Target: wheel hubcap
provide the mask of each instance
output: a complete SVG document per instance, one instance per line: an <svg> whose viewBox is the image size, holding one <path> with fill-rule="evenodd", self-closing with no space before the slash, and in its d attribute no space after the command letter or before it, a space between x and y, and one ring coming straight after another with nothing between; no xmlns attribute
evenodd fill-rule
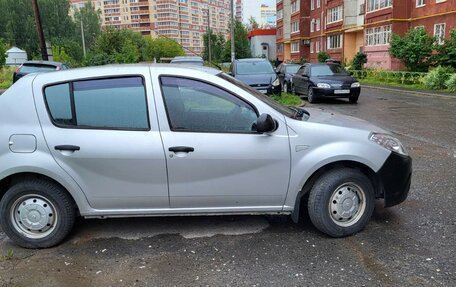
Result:
<svg viewBox="0 0 456 287"><path fill-rule="evenodd" d="M337 224L341 226L350 226L358 222L364 213L366 206L366 202L364 192L361 187L360 187L354 183L346 183L337 188L330 198L329 206L329 210L332 220Z"/></svg>
<svg viewBox="0 0 456 287"><path fill-rule="evenodd" d="M58 220L55 207L49 200L39 195L32 194L34 195L29 195L23 196L16 200L13 205L11 211L12 212L11 217L12 222L17 231L29 238L37 239L45 237L51 233L55 228L57 220Z"/></svg>

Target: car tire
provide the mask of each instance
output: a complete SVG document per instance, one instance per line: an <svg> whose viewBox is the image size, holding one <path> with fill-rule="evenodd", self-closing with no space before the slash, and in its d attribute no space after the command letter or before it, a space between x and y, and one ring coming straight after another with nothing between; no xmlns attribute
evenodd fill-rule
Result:
<svg viewBox="0 0 456 287"><path fill-rule="evenodd" d="M316 101L313 89L314 88L310 87L308 89L308 96L307 94L308 102L311 103L316 103Z"/></svg>
<svg viewBox="0 0 456 287"><path fill-rule="evenodd" d="M288 93L289 91L289 87L287 82L285 81L283 84L283 92Z"/></svg>
<svg viewBox="0 0 456 287"><path fill-rule="evenodd" d="M291 93L295 95L300 96L299 93L297 93L296 89L294 84L291 84Z"/></svg>
<svg viewBox="0 0 456 287"><path fill-rule="evenodd" d="M57 184L52 182L40 179L27 179L12 186L7 190L0 203L0 224L4 232L18 245L25 248L46 248L54 246L60 243L71 231L75 221L76 213L75 203L71 197L64 188Z"/></svg>
<svg viewBox="0 0 456 287"><path fill-rule="evenodd" d="M352 104L356 104L358 100L359 96L350 96L349 98L349 102Z"/></svg>
<svg viewBox="0 0 456 287"><path fill-rule="evenodd" d="M375 204L375 199L374 190L371 182L368 177L358 170L349 168L341 168L331 170L324 174L316 181L311 190L309 196L308 207L309 217L316 228L322 232L332 237L343 237L355 234L360 231L366 226L372 215Z"/></svg>

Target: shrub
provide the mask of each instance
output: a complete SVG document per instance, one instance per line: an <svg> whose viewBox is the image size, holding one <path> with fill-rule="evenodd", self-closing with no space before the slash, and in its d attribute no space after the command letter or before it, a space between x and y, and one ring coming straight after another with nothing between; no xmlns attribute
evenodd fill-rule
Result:
<svg viewBox="0 0 456 287"><path fill-rule="evenodd" d="M423 84L424 84L426 88L431 89L438 90L445 89L446 87L445 82L448 78L448 74L452 73L453 71L454 70L450 67L444 67L440 66L430 71L423 79Z"/></svg>
<svg viewBox="0 0 456 287"><path fill-rule="evenodd" d="M355 56L351 64L351 69L356 70L362 70L364 66L365 63L367 63L367 55L361 52L358 52Z"/></svg>
<svg viewBox="0 0 456 287"><path fill-rule="evenodd" d="M325 62L328 58L329 60L330 56L327 52L323 51L321 51L320 53L319 51L317 58L318 56L318 62Z"/></svg>
<svg viewBox="0 0 456 287"><path fill-rule="evenodd" d="M455 92L456 94L456 74L453 74L445 83L445 84L450 92Z"/></svg>

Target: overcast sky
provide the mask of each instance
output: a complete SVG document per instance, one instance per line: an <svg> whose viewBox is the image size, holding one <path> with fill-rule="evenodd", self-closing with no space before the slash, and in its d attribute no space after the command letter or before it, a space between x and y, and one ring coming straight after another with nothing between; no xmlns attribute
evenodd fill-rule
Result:
<svg viewBox="0 0 456 287"><path fill-rule="evenodd" d="M276 0L263 0L263 3L268 5L269 6L275 6L276 4Z"/></svg>

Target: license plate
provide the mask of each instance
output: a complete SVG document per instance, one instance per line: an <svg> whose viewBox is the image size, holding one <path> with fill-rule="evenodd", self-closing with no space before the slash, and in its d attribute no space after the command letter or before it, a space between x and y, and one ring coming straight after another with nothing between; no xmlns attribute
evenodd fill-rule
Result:
<svg viewBox="0 0 456 287"><path fill-rule="evenodd" d="M334 90L334 94L349 94L350 92L350 90Z"/></svg>
<svg viewBox="0 0 456 287"><path fill-rule="evenodd" d="M267 90L257 90L260 92L266 94L267 92Z"/></svg>

